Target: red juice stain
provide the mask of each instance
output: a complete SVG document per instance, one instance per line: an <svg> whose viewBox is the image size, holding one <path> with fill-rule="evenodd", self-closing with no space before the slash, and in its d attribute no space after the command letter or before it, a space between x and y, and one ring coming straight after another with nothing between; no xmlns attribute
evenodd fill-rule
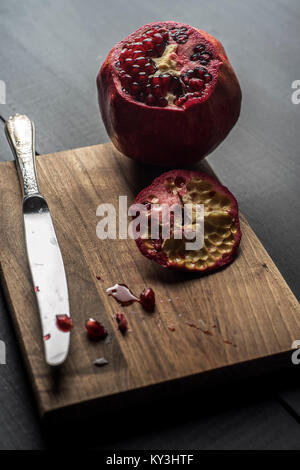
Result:
<svg viewBox="0 0 300 470"><path fill-rule="evenodd" d="M201 329L200 327L193 323L188 321L184 322L189 326L195 328L199 330L203 333L209 336L213 336L212 332L211 332L208 330Z"/></svg>
<svg viewBox="0 0 300 470"><path fill-rule="evenodd" d="M117 302L123 306L127 306L132 304L134 302L139 302L139 300L131 291L125 284L115 284L115 285L105 290L109 297L110 296L114 297Z"/></svg>
<svg viewBox="0 0 300 470"><path fill-rule="evenodd" d="M46 341L50 339L51 335L49 334L48 334L43 337L43 341Z"/></svg>
<svg viewBox="0 0 300 470"><path fill-rule="evenodd" d="M56 315L56 324L58 329L63 332L68 332L72 329L74 325L72 319L68 316L65 314L61 315Z"/></svg>
<svg viewBox="0 0 300 470"><path fill-rule="evenodd" d="M168 326L168 329L173 332L176 331L175 327L173 326Z"/></svg>
<svg viewBox="0 0 300 470"><path fill-rule="evenodd" d="M224 343L230 345L234 347L236 347L238 346L232 343L232 342L228 340L224 340Z"/></svg>
<svg viewBox="0 0 300 470"><path fill-rule="evenodd" d="M35 292L40 292L40 290L38 286L35 286L34 289Z"/></svg>

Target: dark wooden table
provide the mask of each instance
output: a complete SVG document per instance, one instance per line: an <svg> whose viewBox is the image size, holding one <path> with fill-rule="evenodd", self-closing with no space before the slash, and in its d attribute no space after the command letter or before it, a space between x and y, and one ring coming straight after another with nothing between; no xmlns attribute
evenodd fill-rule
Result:
<svg viewBox="0 0 300 470"><path fill-rule="evenodd" d="M112 45L144 23L166 19L173 19L201 27L217 37L223 42L240 81L243 92L243 107L239 122L228 138L208 159L223 182L231 188L239 201L241 209L273 258L296 296L300 298L299 268L300 254L299 139L300 105L291 103L292 82L300 78L299 34L300 4L298 0L257 1L219 0L162 1L158 0L145 1L53 0L2 0L0 6L0 79L6 83L6 104L0 104L0 160L12 159L3 132L4 120L15 112L27 113L37 124L37 153L43 153L106 142L107 138L97 107L95 79L99 67ZM125 434L109 432L101 426L95 440L89 444L78 434L78 445L111 449L300 449L300 364L298 372L295 365L292 377L278 374L275 388L258 381L244 387L219 391L210 407L199 397L198 405L191 409L184 400L173 409L160 410L151 423L138 424L132 431L125 425ZM2 295L0 301L0 337L7 345L7 365L0 365L0 449L35 449L48 447L57 444L52 432L41 428L5 301Z"/></svg>

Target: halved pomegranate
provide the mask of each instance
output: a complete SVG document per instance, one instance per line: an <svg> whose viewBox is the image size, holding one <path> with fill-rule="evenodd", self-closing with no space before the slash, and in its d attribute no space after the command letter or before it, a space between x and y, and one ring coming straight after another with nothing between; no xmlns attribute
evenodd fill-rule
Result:
<svg viewBox="0 0 300 470"><path fill-rule="evenodd" d="M220 42L204 31L179 23L168 21L145 25L116 45L110 52L99 72L97 82L100 109L107 131L115 146L127 156L141 162L164 166L179 166L192 164L203 158L221 143L237 121L240 112L241 100L241 91L238 81Z"/></svg>
<svg viewBox="0 0 300 470"><path fill-rule="evenodd" d="M238 248L241 237L237 201L231 192L212 177L204 173L184 170L172 170L155 179L151 185L140 192L135 200L135 204L145 204L149 217L149 223L145 233L136 239L137 246L143 255L165 267L188 271L209 272L217 269L231 262ZM151 239L150 230L150 214L158 211L161 204L166 204L170 207L178 203L183 209L185 204L191 204L193 208L195 204L204 204L204 246L198 250L186 250L185 228L181 227L183 231L183 239L175 239L174 234L174 219L171 218L170 238L163 239L162 232L162 217L160 221L159 239ZM192 226L197 221L192 219Z"/></svg>

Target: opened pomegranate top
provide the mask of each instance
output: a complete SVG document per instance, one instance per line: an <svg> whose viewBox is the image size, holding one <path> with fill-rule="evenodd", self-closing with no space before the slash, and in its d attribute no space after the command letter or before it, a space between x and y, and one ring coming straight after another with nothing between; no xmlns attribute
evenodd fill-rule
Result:
<svg viewBox="0 0 300 470"><path fill-rule="evenodd" d="M218 70L223 60L227 58L224 51L217 47L216 40L205 32L180 23L167 21L159 24L153 23L139 29L117 45L113 53L114 63L113 73L115 81L120 92L125 94L133 100L150 106L187 108L196 102L207 100L215 86L218 76Z"/></svg>
<svg viewBox="0 0 300 470"><path fill-rule="evenodd" d="M140 235L136 240L137 245L143 255L165 267L188 271L206 272L216 270L232 261L239 245L241 237L237 201L231 192L212 177L204 173L200 172L181 170L172 170L155 179L150 186L142 190L134 201L147 207L149 221L144 234ZM150 219L163 203L171 208L175 203L184 208L187 203L195 206L200 204L204 206L204 241L202 247L194 249L187 249L185 231L185 226L181 239L175 238L176 224L174 218L170 220L170 237L164 239L163 230L164 221L161 217L158 238L152 238L152 223ZM195 228L197 221L192 215L191 228Z"/></svg>

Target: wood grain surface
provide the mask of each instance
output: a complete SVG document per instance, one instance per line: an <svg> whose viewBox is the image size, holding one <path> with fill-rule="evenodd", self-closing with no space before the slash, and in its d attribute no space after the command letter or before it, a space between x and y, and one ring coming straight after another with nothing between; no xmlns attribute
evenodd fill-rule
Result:
<svg viewBox="0 0 300 470"><path fill-rule="evenodd" d="M237 259L227 268L208 276L196 276L164 269L141 256L132 240L99 240L96 235L96 209L100 203L112 203L117 209L119 195L127 195L130 204L140 189L150 182L160 171L137 165L117 152L111 144L107 144L37 157L41 189L50 206L64 258L69 285L71 313L75 324L69 358L58 379L44 363L38 313L26 258L21 209L21 197L14 163L1 163L0 190L7 197L1 199L0 216L0 258L3 283L36 394L41 415L69 406L118 394L235 365L273 356L289 351L295 335L300 337L300 306L267 253L243 217L241 223L243 238ZM156 309L153 314L145 313L137 303L122 309L128 318L130 330L124 337L118 330L114 315L121 308L104 290L118 282L128 284L137 295L149 284L156 293ZM90 343L86 335L83 323L91 316L105 324L111 334L111 342ZM99 369L92 364L95 359L103 356L109 361L109 366ZM187 323L198 325L198 330ZM290 359L286 359L286 366L290 365Z"/></svg>

